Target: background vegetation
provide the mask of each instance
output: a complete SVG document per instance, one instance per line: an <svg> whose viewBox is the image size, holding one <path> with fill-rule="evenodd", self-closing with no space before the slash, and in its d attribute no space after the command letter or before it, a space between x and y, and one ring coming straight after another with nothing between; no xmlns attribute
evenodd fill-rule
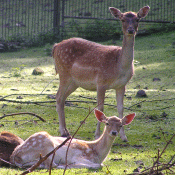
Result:
<svg viewBox="0 0 175 175"><path fill-rule="evenodd" d="M132 10L137 12L142 6L148 5L152 8L149 14L144 20L151 21L151 23L143 22L141 23L139 28L140 30L138 34L141 35L147 35L161 30L168 31L175 29L174 24L168 24L156 23L159 22L174 22L174 0L157 0L153 1L149 0L132 0L118 1L112 0L108 1L98 0L68 0L64 1L65 5L64 14L67 17L62 21L60 22L61 28L60 35L56 34L53 29L54 11L54 0L43 0L39 1L33 0L26 1L20 0L15 1L2 1L0 4L1 13L0 18L0 51L13 51L23 47L31 47L42 46L49 43L58 42L62 39L77 36L96 41L103 41L111 39L116 39L120 38L121 32L121 26L119 21L115 20L110 13L108 7L113 6L119 8L123 12ZM62 14L62 9L59 13ZM105 20L103 19L111 19L109 20ZM59 19L62 20L62 17ZM94 18L96 19L89 19Z"/></svg>

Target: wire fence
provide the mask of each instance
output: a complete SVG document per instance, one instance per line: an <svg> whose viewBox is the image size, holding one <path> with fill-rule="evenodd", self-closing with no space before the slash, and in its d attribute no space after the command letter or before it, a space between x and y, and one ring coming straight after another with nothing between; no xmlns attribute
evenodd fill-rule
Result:
<svg viewBox="0 0 175 175"><path fill-rule="evenodd" d="M15 36L27 36L34 37L38 34L43 32L43 33L53 29L53 21L54 1L46 0L14 0L1 0L0 3L0 38L7 39L8 39Z"/></svg>
<svg viewBox="0 0 175 175"><path fill-rule="evenodd" d="M8 0L0 0L0 39L7 40L14 37L18 37L27 36L32 38L41 33L46 33L55 30L59 32L61 28L64 36L66 35L67 30L70 34L72 31L70 30L79 30L76 28L72 28L70 24L74 20L81 24L85 24L91 20L98 19L104 19L108 21L115 20L108 10L112 6L118 8L123 12L130 11L138 11L142 6L149 5L151 8L149 15L141 22L168 23L175 23L175 1L173 0L122 0L26 0L14 0L16 1Z"/></svg>
<svg viewBox="0 0 175 175"><path fill-rule="evenodd" d="M64 12L64 18L68 18L87 19L113 19L109 11L109 7L114 7L118 8L123 12L129 11L133 11L137 12L141 7L148 5L151 7L151 11L146 19L145 19L141 21L154 22L159 22L164 23L175 22L175 1L173 0L131 0L81 0L63 0Z"/></svg>

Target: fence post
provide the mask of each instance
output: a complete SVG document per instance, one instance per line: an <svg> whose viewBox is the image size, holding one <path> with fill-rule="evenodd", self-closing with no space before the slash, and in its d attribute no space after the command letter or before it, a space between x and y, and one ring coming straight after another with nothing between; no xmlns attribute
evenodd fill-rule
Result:
<svg viewBox="0 0 175 175"><path fill-rule="evenodd" d="M61 0L54 0L54 14L53 23L54 33L59 35L60 33L60 12Z"/></svg>
<svg viewBox="0 0 175 175"><path fill-rule="evenodd" d="M65 33L64 28L64 17L65 13L64 15L65 7L65 0L62 0L62 8L61 21L61 29L62 27L61 34L61 39L65 38L64 37L64 31Z"/></svg>

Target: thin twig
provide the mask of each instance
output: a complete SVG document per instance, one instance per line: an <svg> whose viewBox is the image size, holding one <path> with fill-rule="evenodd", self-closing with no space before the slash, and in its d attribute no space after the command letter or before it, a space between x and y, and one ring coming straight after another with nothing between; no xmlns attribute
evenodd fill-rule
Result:
<svg viewBox="0 0 175 175"><path fill-rule="evenodd" d="M12 163L5 160L1 158L0 157L0 161L1 161L14 167L16 167L16 165L12 164Z"/></svg>
<svg viewBox="0 0 175 175"><path fill-rule="evenodd" d="M18 124L18 128L19 127L26 124L30 122L33 122L34 117L33 119L27 121L21 124ZM35 119L35 121L36 121L36 120Z"/></svg>
<svg viewBox="0 0 175 175"><path fill-rule="evenodd" d="M34 113L28 112L19 112L21 113L17 113L5 114L4 115L0 117L0 119L2 119L9 116L20 115L27 115L25 114L29 115L32 115L40 119L41 121L45 122L47 121L38 115Z"/></svg>
<svg viewBox="0 0 175 175"><path fill-rule="evenodd" d="M54 151L52 158L49 169L49 175L51 175L51 171L53 162L54 161L55 153Z"/></svg>
<svg viewBox="0 0 175 175"><path fill-rule="evenodd" d="M45 87L40 94L41 95L51 82L55 80L55 78L49 82Z"/></svg>
<svg viewBox="0 0 175 175"><path fill-rule="evenodd" d="M28 104L33 104L43 106L42 104L47 103L55 103L56 101L57 100L47 101L24 101L12 100L4 99L9 96L11 95L6 95L8 96L5 96L1 98L0 97L0 101L4 101L13 103ZM134 104L133 105L128 107L124 107L124 109L131 111L133 111L132 107L136 106L136 105L146 102L152 103L151 102L161 101L174 100L175 98L170 98L172 99L167 99L151 100L144 100ZM94 101L90 101L76 100L67 100L69 101L65 101L65 103L86 103L90 104L89 103L95 104L98 102ZM168 109L174 107L174 105L170 105L172 106L169 106L161 108L153 109L154 110L161 110ZM104 105L109 106L116 108L117 107L116 105L108 104L109 103L104 103ZM133 110L136 111L142 111L144 110L142 109L143 110L136 109ZM145 110L144 111L152 111L152 109L147 109ZM14 95L21 95L19 94L11 94ZM47 94L39 94L42 95L49 95ZM29 94L23 94L26 95L31 95ZM86 98L89 99L89 97ZM84 96L83 98L85 98ZM76 107L75 105L74 107Z"/></svg>
<svg viewBox="0 0 175 175"><path fill-rule="evenodd" d="M128 109L132 108L132 107L142 103L145 102L152 102L163 101L174 100L175 98L172 98L168 99L161 99L157 100L159 99L153 100L144 100L134 104L129 107L128 108Z"/></svg>
<svg viewBox="0 0 175 175"><path fill-rule="evenodd" d="M22 175L24 175L30 173L36 169L40 164L46 160L49 156L53 154L60 148L64 145L65 145L65 143L72 137L69 137L59 145L53 150L46 155L47 156L41 157L41 158L38 162L28 169L21 174Z"/></svg>
<svg viewBox="0 0 175 175"><path fill-rule="evenodd" d="M45 95L49 95L47 94L10 94L5 96L4 96L0 98L0 102L3 98L4 99L11 96L36 96Z"/></svg>
<svg viewBox="0 0 175 175"><path fill-rule="evenodd" d="M0 99L0 101L12 102L13 103L27 104L32 104L45 103L55 103L56 101L57 100L51 101L40 101L36 102L28 101L22 101L14 100Z"/></svg>
<svg viewBox="0 0 175 175"><path fill-rule="evenodd" d="M69 143L68 146L66 153L66 159L65 157L66 163L64 164L66 164L63 174L64 175L66 171L68 165L67 164L68 151L72 140L75 136L81 127L85 122L86 120L92 112L98 105L91 110L89 108L89 113L88 114L80 124L79 126L71 138Z"/></svg>
<svg viewBox="0 0 175 175"><path fill-rule="evenodd" d="M163 153L164 153L168 146L171 142L172 140L175 136L175 134L174 134L167 143L159 156L158 156L156 161L154 162L152 167L145 170L140 173L143 174L149 170L150 170L149 174L151 174L155 166L158 162L158 161L161 157ZM172 159L171 160L172 162ZM162 170L163 170L163 169L162 168ZM159 171L160 171L160 170L159 169Z"/></svg>
<svg viewBox="0 0 175 175"><path fill-rule="evenodd" d="M127 175L137 175L135 174L140 175L155 175L164 170L168 170L174 172L174 171L170 169L171 167L175 166L175 161L173 162L172 162L175 156L175 155L173 155L169 162L166 164L160 164L160 162L159 161L165 151L170 143L172 142L172 140L175 136L175 134L174 134L167 143L161 153L161 155L159 150L158 149L158 154L156 162L155 160L152 167L147 168L144 170L138 173L132 173Z"/></svg>

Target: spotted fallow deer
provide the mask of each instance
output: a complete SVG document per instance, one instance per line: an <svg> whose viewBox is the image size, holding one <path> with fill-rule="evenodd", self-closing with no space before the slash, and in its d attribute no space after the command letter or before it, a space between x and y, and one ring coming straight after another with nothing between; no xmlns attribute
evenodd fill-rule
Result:
<svg viewBox="0 0 175 175"><path fill-rule="evenodd" d="M9 162L10 161L10 157L15 148L19 145L24 142L21 138L9 132L5 131L4 131L0 133L0 158L4 160ZM0 160L0 166L9 166L9 164L4 162Z"/></svg>
<svg viewBox="0 0 175 175"><path fill-rule="evenodd" d="M110 117L106 117L103 112L99 111L100 110L95 109L95 115L99 122L103 122L106 125L102 134L101 137L94 141L86 141L73 138L70 145L68 152L67 161L68 168L91 168L96 169L101 167L104 160L107 156L109 152L113 142L118 134L123 125L127 125L132 122L135 116L135 113L127 115L121 119L115 116ZM22 144L15 149L11 156L10 161L17 166L22 167L26 167L31 166L39 160L41 155L44 156L54 149L56 147L62 143L66 138L60 137L55 137L50 135L46 132L38 132L31 136ZM70 139L68 142L56 151L55 155L53 160L52 167L59 168L65 168L66 160L66 153ZM51 156L41 164L38 168L49 168L52 161L52 156Z"/></svg>
<svg viewBox="0 0 175 175"><path fill-rule="evenodd" d="M136 32L137 32L140 19L145 17L149 11L149 6L145 6L138 11L138 13L132 12L121 13L117 8L111 7L109 8L112 14L122 22L123 38L123 47L115 46L107 46L99 44L79 38L72 38L61 42L53 46L53 56L55 63L56 74L57 72L59 74L60 82L58 91L56 95L57 106L56 107L58 113L59 119L59 129L62 137L70 135L66 128L64 108L65 101L67 97L79 87L92 91L97 91L97 102L99 110L103 111L105 95L106 90L111 89L115 89L116 93L117 107L119 115L119 119L123 117L123 100L125 91L125 87L127 83L133 75L134 44ZM127 141L127 136L126 138L124 131L124 127L120 131L120 136L123 141ZM98 122L96 131L95 136L97 139L100 135L100 122Z"/></svg>

